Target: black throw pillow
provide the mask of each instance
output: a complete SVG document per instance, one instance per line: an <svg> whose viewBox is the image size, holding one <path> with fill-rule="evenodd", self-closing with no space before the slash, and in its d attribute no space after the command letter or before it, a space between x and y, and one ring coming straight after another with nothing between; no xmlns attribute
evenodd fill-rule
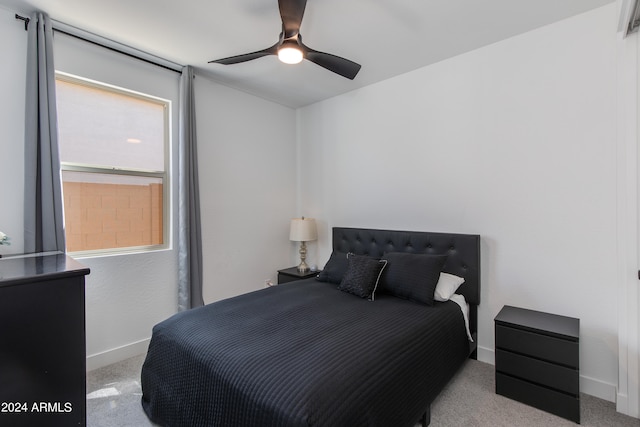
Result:
<svg viewBox="0 0 640 427"><path fill-rule="evenodd" d="M411 300L422 304L433 305L434 301L434 294L440 273L447 259L447 255L438 255L416 254L397 252L393 252L384 254L388 262L388 266L385 270L381 280L381 288L386 292L402 298Z"/></svg>
<svg viewBox="0 0 640 427"><path fill-rule="evenodd" d="M349 253L347 257L348 261L347 269L338 287L339 290L356 295L362 298L368 298L373 300L376 288L382 272L387 263L387 260L379 260L366 256Z"/></svg>

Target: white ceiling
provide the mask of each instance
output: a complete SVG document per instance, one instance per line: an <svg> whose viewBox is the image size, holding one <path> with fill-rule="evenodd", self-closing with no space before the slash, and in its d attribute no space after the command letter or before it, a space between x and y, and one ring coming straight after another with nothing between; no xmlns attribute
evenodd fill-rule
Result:
<svg viewBox="0 0 640 427"><path fill-rule="evenodd" d="M0 6L13 12L28 15L35 10L45 11L53 19L150 53L177 63L192 65L218 82L290 107L300 107L386 79L607 4L614 0L309 0L300 31L306 45L314 49L344 57L362 65L361 71L353 81L343 78L307 61L297 65L284 65L274 55L235 65L207 64L211 60L264 49L277 42L281 27L277 0L0 0Z"/></svg>

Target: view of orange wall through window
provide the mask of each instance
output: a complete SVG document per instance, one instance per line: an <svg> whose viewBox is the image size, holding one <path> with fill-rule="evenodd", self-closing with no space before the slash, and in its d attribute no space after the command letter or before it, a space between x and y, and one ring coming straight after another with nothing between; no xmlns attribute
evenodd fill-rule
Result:
<svg viewBox="0 0 640 427"><path fill-rule="evenodd" d="M63 185L67 250L69 252L153 245L163 244L163 188L161 183L149 183L145 185L118 184L64 181Z"/></svg>

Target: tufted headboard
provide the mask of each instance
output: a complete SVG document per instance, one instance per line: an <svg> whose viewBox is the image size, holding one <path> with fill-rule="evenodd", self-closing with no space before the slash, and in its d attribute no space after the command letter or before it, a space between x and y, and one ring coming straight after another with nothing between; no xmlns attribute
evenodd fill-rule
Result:
<svg viewBox="0 0 640 427"><path fill-rule="evenodd" d="M477 306L480 302L480 235L402 231L333 227L333 250L377 257L382 257L385 252L403 252L433 254L445 254L448 255L443 271L465 278L465 282L456 292L463 295L470 306L470 327L473 332L477 332Z"/></svg>

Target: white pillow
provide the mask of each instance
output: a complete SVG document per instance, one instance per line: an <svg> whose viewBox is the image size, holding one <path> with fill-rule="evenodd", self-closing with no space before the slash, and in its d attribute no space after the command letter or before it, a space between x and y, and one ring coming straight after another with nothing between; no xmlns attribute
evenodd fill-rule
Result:
<svg viewBox="0 0 640 427"><path fill-rule="evenodd" d="M443 302L449 300L459 287L464 282L463 278L447 273L441 272L439 278L434 294L434 300Z"/></svg>

